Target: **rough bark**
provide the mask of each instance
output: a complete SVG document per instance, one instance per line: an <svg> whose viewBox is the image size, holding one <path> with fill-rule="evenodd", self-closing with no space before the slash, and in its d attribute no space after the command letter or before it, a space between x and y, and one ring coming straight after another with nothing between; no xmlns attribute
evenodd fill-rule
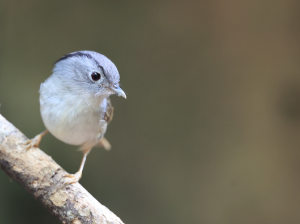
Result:
<svg viewBox="0 0 300 224"><path fill-rule="evenodd" d="M6 174L17 182L37 199L53 214L64 224L108 224L106 223L120 224L124 223L118 217L107 208L101 204L84 188L78 183L67 185L65 184L63 175L66 173L53 159L38 148L32 148L26 151L25 145L21 143L29 139L0 114L0 167Z"/></svg>

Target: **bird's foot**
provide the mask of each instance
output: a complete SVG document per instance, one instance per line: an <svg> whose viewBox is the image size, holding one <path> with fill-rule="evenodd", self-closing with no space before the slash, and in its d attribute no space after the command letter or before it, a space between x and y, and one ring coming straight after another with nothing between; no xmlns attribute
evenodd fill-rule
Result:
<svg viewBox="0 0 300 224"><path fill-rule="evenodd" d="M39 147L40 142L41 142L42 137L40 134L36 136L32 139L28 140L22 143L26 146L25 147L26 151L30 149L30 148Z"/></svg>
<svg viewBox="0 0 300 224"><path fill-rule="evenodd" d="M32 139L28 140L22 143L26 146L25 147L26 151L30 149L31 148L35 147L39 147L39 145L41 141L42 137L48 133L48 130L45 130L45 131L40 134L39 134Z"/></svg>
<svg viewBox="0 0 300 224"><path fill-rule="evenodd" d="M78 171L77 173L73 174L65 174L64 177L68 179L65 181L66 186L67 185L72 184L74 183L77 183L80 179L82 176L82 172Z"/></svg>

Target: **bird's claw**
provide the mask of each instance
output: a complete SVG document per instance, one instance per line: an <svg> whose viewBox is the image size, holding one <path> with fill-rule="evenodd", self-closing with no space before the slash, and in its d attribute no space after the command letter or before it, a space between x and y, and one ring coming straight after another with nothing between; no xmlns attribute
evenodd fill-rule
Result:
<svg viewBox="0 0 300 224"><path fill-rule="evenodd" d="M25 145L25 149L26 151L30 149L30 148L39 147L40 141L41 143L41 138L43 138L39 135L36 136L32 139L26 140L28 141L23 142L23 145Z"/></svg>
<svg viewBox="0 0 300 224"><path fill-rule="evenodd" d="M68 179L65 181L66 186L67 185L72 184L74 183L77 183L80 179L82 175L82 172L78 172L74 174L65 174L64 177Z"/></svg>

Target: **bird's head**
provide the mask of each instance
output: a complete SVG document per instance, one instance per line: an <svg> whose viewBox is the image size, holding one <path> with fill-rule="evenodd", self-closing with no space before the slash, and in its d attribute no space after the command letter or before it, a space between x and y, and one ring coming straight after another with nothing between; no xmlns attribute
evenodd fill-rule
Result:
<svg viewBox="0 0 300 224"><path fill-rule="evenodd" d="M126 98L126 94L119 86L120 76L118 71L116 67L112 61L105 56L96 52L90 51L78 51L66 55L60 58L55 64L53 71L53 75L60 79L63 84L63 88L75 94L90 94L96 97L101 96L106 97L112 94L116 94L125 98Z"/></svg>

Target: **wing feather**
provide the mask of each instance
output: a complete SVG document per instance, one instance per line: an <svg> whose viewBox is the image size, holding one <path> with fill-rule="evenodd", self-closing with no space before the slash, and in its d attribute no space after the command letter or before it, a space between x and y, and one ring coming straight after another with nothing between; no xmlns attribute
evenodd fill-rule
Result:
<svg viewBox="0 0 300 224"><path fill-rule="evenodd" d="M103 120L104 120L108 123L112 120L113 116L113 111L114 109L111 103L111 101L109 97L107 99L107 104L106 111L103 116Z"/></svg>

